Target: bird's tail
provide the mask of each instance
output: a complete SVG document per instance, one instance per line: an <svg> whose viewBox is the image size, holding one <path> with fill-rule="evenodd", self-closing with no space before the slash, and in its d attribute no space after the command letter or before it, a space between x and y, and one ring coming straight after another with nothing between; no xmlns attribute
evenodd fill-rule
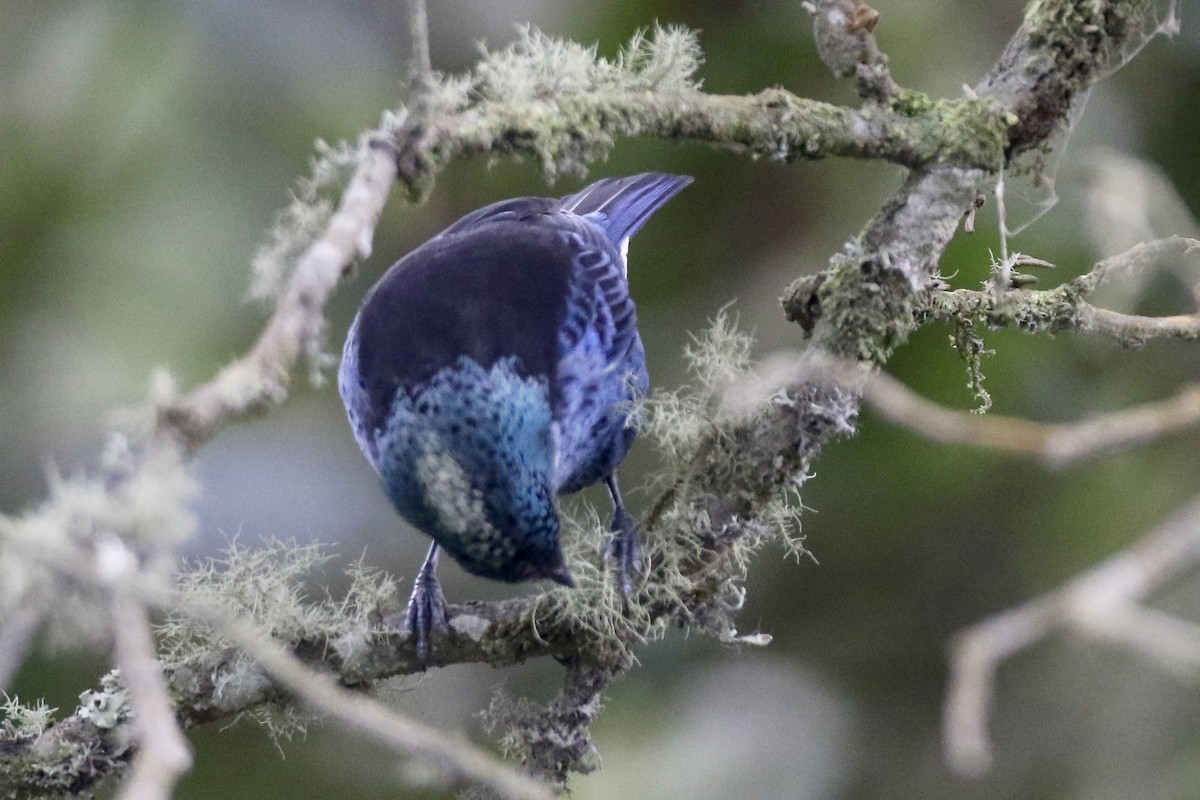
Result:
<svg viewBox="0 0 1200 800"><path fill-rule="evenodd" d="M656 210L694 180L690 177L659 173L643 173L633 176L600 180L571 195L565 196L558 201L558 207L582 216L587 216L602 228L613 243L619 247L641 227Z"/></svg>

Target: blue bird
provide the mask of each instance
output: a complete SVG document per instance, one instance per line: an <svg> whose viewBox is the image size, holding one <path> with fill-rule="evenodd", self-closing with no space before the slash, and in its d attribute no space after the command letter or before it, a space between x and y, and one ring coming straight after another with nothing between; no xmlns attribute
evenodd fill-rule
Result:
<svg viewBox="0 0 1200 800"><path fill-rule="evenodd" d="M692 181L690 177L647 173L624 178L602 180L563 198L514 198L473 211L394 264L367 293L346 337L338 384L355 437L402 517L435 540L417 578L402 627L416 638L418 659L426 660L429 630L446 631L444 599L435 574L439 548L445 550L469 573L506 582L548 579L570 587L574 584L561 550L554 498L605 480L614 504L613 537L604 556L615 563L619 590L627 597L632 589L630 574L640 571L640 551L632 520L624 509L615 474L636 436L630 420L634 402L649 390L645 356L628 287L626 258L629 239L659 207Z"/></svg>

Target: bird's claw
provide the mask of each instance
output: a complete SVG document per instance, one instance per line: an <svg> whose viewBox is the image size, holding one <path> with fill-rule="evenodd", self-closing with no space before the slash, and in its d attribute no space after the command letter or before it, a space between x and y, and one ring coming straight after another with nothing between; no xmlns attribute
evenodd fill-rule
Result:
<svg viewBox="0 0 1200 800"><path fill-rule="evenodd" d="M429 653L429 636L431 631L440 636L448 635L450 628L447 620L445 597L439 582L434 574L422 570L415 581L413 590L408 602L400 628L401 633L415 639L415 650L417 660L422 667L427 664Z"/></svg>
<svg viewBox="0 0 1200 800"><path fill-rule="evenodd" d="M622 507L615 512L612 527L613 536L605 548L603 555L604 561L613 565L616 572L617 587L623 599L627 601L633 594L633 577L643 575L642 549L633 521Z"/></svg>

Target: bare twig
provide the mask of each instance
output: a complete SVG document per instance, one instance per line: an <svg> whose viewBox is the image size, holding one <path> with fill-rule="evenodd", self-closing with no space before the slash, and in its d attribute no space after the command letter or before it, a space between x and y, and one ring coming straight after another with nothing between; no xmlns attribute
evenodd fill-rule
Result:
<svg viewBox="0 0 1200 800"><path fill-rule="evenodd" d="M5 691L23 662L31 640L46 611L44 599L36 589L30 589L18 602L0 626L0 692Z"/></svg>
<svg viewBox="0 0 1200 800"><path fill-rule="evenodd" d="M1200 428L1200 384L1187 384L1172 398L1104 414L1074 423L1044 423L1022 418L948 408L923 397L886 372L866 370L862 365L845 360L823 358L809 351L775 351L756 366L754 374L729 387L722 399L722 408L736 416L750 415L784 387L811 382L832 384L850 392L861 394L865 402L886 420L936 442L967 445L1034 457L1050 468L1064 468L1083 461L1133 447L1149 444L1182 431Z"/></svg>
<svg viewBox="0 0 1200 800"><path fill-rule="evenodd" d="M993 700L996 670L1002 661L1058 631L1068 630L1089 638L1120 646L1170 670L1194 676L1200 672L1200 626L1140 605L1154 590L1200 562L1200 497L1196 497L1135 544L1075 578L1061 588L963 630L955 638L950 651L950 675L943 717L943 739L947 763L958 773L972 777L986 771L992 760L992 745L987 730Z"/></svg>
<svg viewBox="0 0 1200 800"><path fill-rule="evenodd" d="M1188 384L1174 398L1101 415L1076 423L1044 423L992 414L983 415L947 408L919 396L892 376L879 372L864 386L864 400L885 419L908 428L933 441L971 445L1036 457L1049 467L1060 468L1116 451L1156 441L1170 434L1200 426L1200 384Z"/></svg>
<svg viewBox="0 0 1200 800"><path fill-rule="evenodd" d="M428 91L433 83L426 0L407 0L410 37L412 50L413 70L415 81L421 91Z"/></svg>
<svg viewBox="0 0 1200 800"><path fill-rule="evenodd" d="M117 800L168 800L180 778L192 767L191 749L177 721L166 680L157 661L150 620L145 605L128 591L132 583L140 579L136 557L121 541L114 538L106 541L98 551L99 569L111 587L112 612L115 658L123 681L131 696L138 747L128 776L117 795Z"/></svg>
<svg viewBox="0 0 1200 800"><path fill-rule="evenodd" d="M1091 307L1086 304L1080 308L1081 329L1093 331L1133 344L1138 344L1155 339L1179 339L1190 341L1200 339L1200 315L1194 314L1153 317L1129 314Z"/></svg>
<svg viewBox="0 0 1200 800"><path fill-rule="evenodd" d="M1126 251L1105 259L1097 264L1094 269L1074 280L1084 292L1092 291L1102 283L1109 280L1122 278L1153 267L1162 259L1171 258L1181 258L1196 254L1200 249L1200 241L1182 236L1169 236L1161 239L1138 243Z"/></svg>

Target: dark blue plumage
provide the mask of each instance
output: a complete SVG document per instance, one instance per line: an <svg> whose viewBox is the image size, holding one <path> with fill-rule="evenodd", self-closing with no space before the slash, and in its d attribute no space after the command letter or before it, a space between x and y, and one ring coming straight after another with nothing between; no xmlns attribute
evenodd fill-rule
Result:
<svg viewBox="0 0 1200 800"><path fill-rule="evenodd" d="M347 336L338 384L356 437L401 515L436 541L422 576L437 590L432 568L439 544L471 573L507 581L547 578L571 585L559 545L554 496L607 479L618 508L614 528L619 539L633 536L616 489L614 473L633 441L629 407L648 389L645 359L626 278L627 241L665 201L691 182L691 178L651 173L620 179L605 179L561 199L521 198L499 202L469 214L395 264L367 294ZM616 547L623 571L637 551L629 540Z"/></svg>

